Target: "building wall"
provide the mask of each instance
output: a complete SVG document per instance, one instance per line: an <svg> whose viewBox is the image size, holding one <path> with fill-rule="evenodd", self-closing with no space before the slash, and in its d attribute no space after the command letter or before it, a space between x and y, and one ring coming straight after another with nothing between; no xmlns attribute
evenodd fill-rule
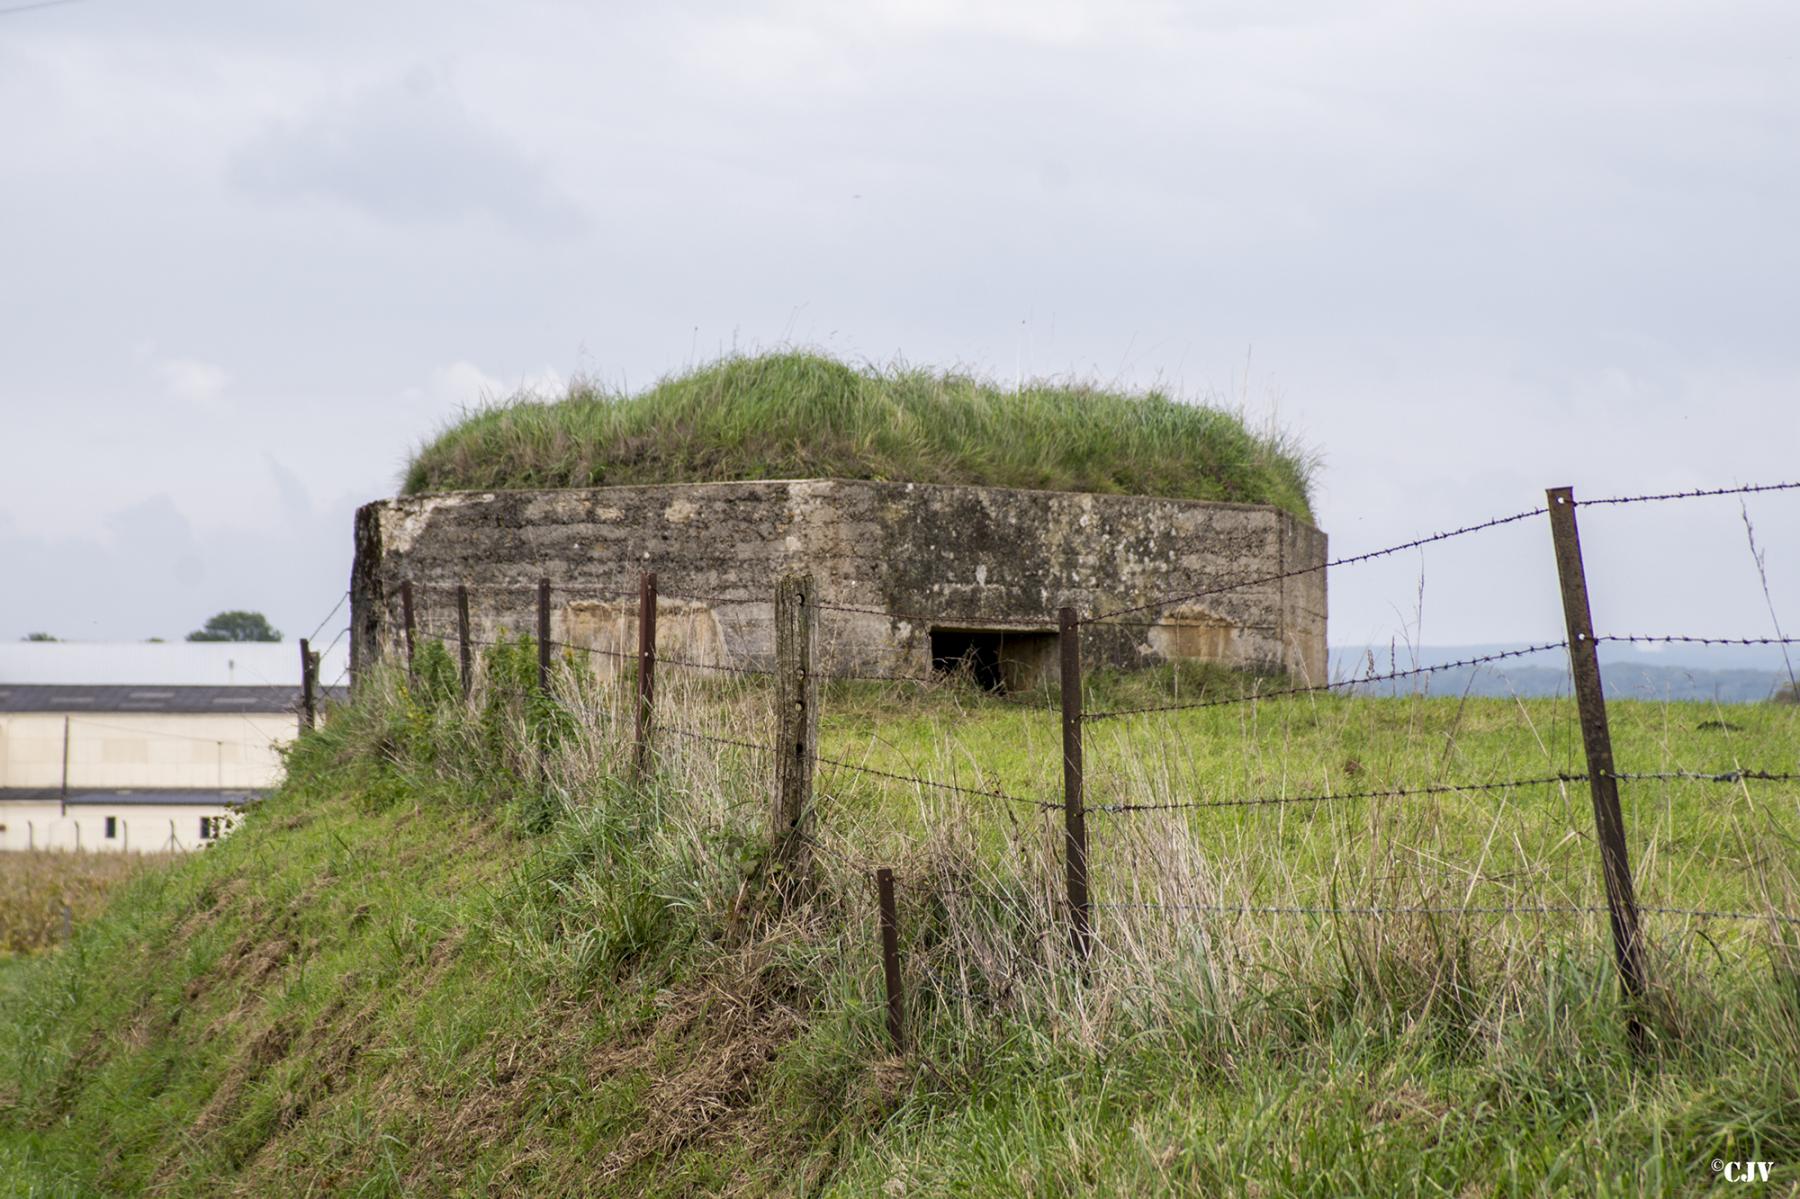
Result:
<svg viewBox="0 0 1800 1199"><path fill-rule="evenodd" d="M55 788L63 783L65 714L67 719L69 785L80 788L263 788L278 782L281 771L279 749L297 735L296 717L285 714L167 714L97 713L0 713L0 788Z"/></svg>
<svg viewBox="0 0 1800 1199"><path fill-rule="evenodd" d="M40 850L153 853L191 851L208 843L201 835L202 817L228 824L233 817L226 805L88 804L70 805L64 813L57 800L0 800L0 852ZM106 837L106 818L114 818L114 837Z"/></svg>
<svg viewBox="0 0 1800 1199"><path fill-rule="evenodd" d="M812 480L445 494L376 502L358 511L352 593L352 662L401 648L400 583L412 582L418 636L455 641L457 584L468 586L474 637L484 640L535 629L535 583L542 575L553 582L552 638L592 648L630 652L639 572L654 569L660 578L659 642L665 653L730 664L767 665L773 654L772 591L782 573L811 571L822 602L872 610L822 613L821 648L828 670L915 675L929 670L932 626L1053 632L1057 607L1069 604L1085 615L1324 563L1327 539L1321 532L1272 507L1142 497L860 481ZM1131 667L1181 657L1278 668L1319 680L1326 670L1324 571L1225 591L1086 628L1082 648L1088 662Z"/></svg>

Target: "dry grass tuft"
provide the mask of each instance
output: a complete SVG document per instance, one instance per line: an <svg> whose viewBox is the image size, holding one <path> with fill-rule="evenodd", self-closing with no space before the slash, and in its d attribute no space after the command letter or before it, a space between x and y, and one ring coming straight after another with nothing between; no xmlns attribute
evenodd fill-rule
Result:
<svg viewBox="0 0 1800 1199"><path fill-rule="evenodd" d="M36 952L59 944L63 937L64 905L68 906L70 926L78 926L98 913L114 889L144 871L156 869L172 859L165 855L44 851L9 853L0 865L0 954Z"/></svg>

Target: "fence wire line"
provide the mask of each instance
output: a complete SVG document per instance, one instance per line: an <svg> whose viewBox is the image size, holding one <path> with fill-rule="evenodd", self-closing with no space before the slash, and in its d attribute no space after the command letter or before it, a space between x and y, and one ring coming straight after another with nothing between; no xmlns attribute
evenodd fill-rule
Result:
<svg viewBox="0 0 1800 1199"><path fill-rule="evenodd" d="M904 674L889 675L849 672L830 672L817 675L821 682L863 681L937 686L951 681L950 674L927 676ZM716 671L749 676L775 677L778 672L772 669L703 662L655 652L653 656L656 663L691 669ZM621 651L575 644L553 639L551 645L571 652L595 654L621 660L636 661L641 657L637 651ZM528 644L535 640L529 633L520 633L517 641L507 642L470 637L469 644L490 647L511 644ZM448 641L460 640L452 635L437 639Z"/></svg>
<svg viewBox="0 0 1800 1199"><path fill-rule="evenodd" d="M655 727L655 734L665 733L684 738L729 746L771 755L775 753L773 747L758 743L703 733L677 726L659 723Z"/></svg>
<svg viewBox="0 0 1800 1199"><path fill-rule="evenodd" d="M1115 814L1150 811L1163 811L1321 803L1364 799L1401 798L1412 796L1499 790L1556 783L1577 783L1589 781L1587 774L1559 773L1551 775L1483 783L1436 784L1412 788L1401 787L1373 790L1288 796L1268 796L1243 799L1179 801L1163 803L1129 803L1094 805L1087 808L1088 812Z"/></svg>
<svg viewBox="0 0 1800 1199"><path fill-rule="evenodd" d="M1795 481L1686 491L1628 496L1621 496L1575 501L1578 507L1634 504L1638 503L1782 491L1800 489L1800 481Z"/></svg>
<svg viewBox="0 0 1800 1199"><path fill-rule="evenodd" d="M858 681L911 684L929 687L941 686L953 682L954 674L924 676L908 674L887 675L851 672L832 672L818 674L820 682L843 682ZM774 678L778 672L772 669L703 662L671 656L658 652L654 654L656 663L691 669L722 672L748 676ZM621 651L582 645L552 639L550 645L575 653L595 654L624 661L637 661L641 655L635 651ZM511 640L497 640L470 636L467 644L487 648L535 644L535 636L522 631ZM437 640L448 645L462 640L453 633L438 634L429 629L416 629L415 638ZM998 701L1020 706L1038 706L1037 702L1008 699L1002 696L994 696Z"/></svg>
<svg viewBox="0 0 1800 1199"><path fill-rule="evenodd" d="M317 638L318 634L335 616L349 597L350 592L346 590L338 599L331 611L320 621L312 633L307 639L309 643Z"/></svg>
<svg viewBox="0 0 1800 1199"><path fill-rule="evenodd" d="M994 614L958 615L954 614L892 611L868 606L832 603L815 600L811 606L816 610L871 615L917 623L996 623L1041 626L1047 631L1054 629L1058 619L1052 614ZM774 604L773 596L716 596L663 591L659 588L658 601L737 605ZM533 600L537 593L537 584L480 585L480 593L517 593ZM423 584L414 582L414 592L426 590L455 593L456 584ZM553 583L553 591L560 593L599 590ZM621 608L621 615L629 614L630 608ZM636 604L635 595L626 603ZM471 595L476 594L477 588L471 588Z"/></svg>
<svg viewBox="0 0 1800 1199"><path fill-rule="evenodd" d="M819 610L873 615L895 620L927 624L1011 624L1043 626L1045 630L1054 629L1058 622L1056 616L1035 613L1027 615L1007 614L990 614L968 615L892 611L871 607L814 601L813 607ZM1030 632L1030 628L1015 631Z"/></svg>
<svg viewBox="0 0 1800 1199"><path fill-rule="evenodd" d="M665 591L658 583L658 601L667 599L672 601L717 604L740 604L773 603L773 596L753 597L727 597Z"/></svg>
<svg viewBox="0 0 1800 1199"><path fill-rule="evenodd" d="M1285 688L1232 697L1188 703L1157 705L1105 710L1084 714L1082 719L1088 722L1138 714L1191 710L1251 702L1272 698L1326 692L1343 688L1390 682L1567 648L1567 641L1556 641L1449 662L1372 675L1349 678L1323 684Z"/></svg>
<svg viewBox="0 0 1800 1199"><path fill-rule="evenodd" d="M1750 769L1733 769L1719 772L1681 771L1649 772L1614 772L1609 776L1619 781L1693 781L1723 783L1735 783L1749 781L1791 782L1800 780L1800 773L1787 773Z"/></svg>
<svg viewBox="0 0 1800 1199"><path fill-rule="evenodd" d="M1548 509L1540 507L1425 536L1388 547L1332 560L1322 564L1240 580L1214 587L1165 596L1137 605L1109 610L1082 618L1080 624L1095 623L1192 599L1374 560L1440 542L1545 515ZM1588 507L1773 492L1800 489L1800 481L1578 500L1576 505ZM882 609L815 602L815 608L881 616L912 621L940 621L957 619L939 614L890 612ZM763 603L770 599L689 595L671 592L666 597L712 603ZM523 591L535 594L538 584L480 585L484 592ZM1027 617L986 616L981 619L1055 624L1055 618L1035 614ZM413 583L415 589L454 590L456 585ZM568 583L551 585L567 591Z"/></svg>
<svg viewBox="0 0 1800 1199"><path fill-rule="evenodd" d="M1044 809L1060 809L1063 805L1059 802L1036 800L1012 795L997 789L984 789L939 782L920 777L893 772L819 755L814 759L819 765L844 769L885 779L977 797L996 799L1035 806ZM752 750L773 756L777 752L773 746L712 735L676 726L657 724L654 731L671 733L678 736Z"/></svg>
<svg viewBox="0 0 1800 1199"><path fill-rule="evenodd" d="M113 724L80 716L69 716L70 724L153 737L220 746L228 745L239 748L267 748L284 742L278 737L264 737L251 725L252 731L258 733L254 738L242 739L207 737ZM206 715L231 716L249 723L250 714L242 712L217 712ZM270 713L256 714L268 716L285 716L289 713Z"/></svg>
<svg viewBox="0 0 1800 1199"><path fill-rule="evenodd" d="M350 626L346 625L334 638L332 642L319 654L321 661L330 654L348 633L350 630Z"/></svg>
<svg viewBox="0 0 1800 1199"><path fill-rule="evenodd" d="M1548 509L1540 507L1531 510L1497 518L1452 530L1435 533L1397 545L1329 561L1325 563L1242 580L1205 589L1163 597L1134 606L1119 608L1085 617L1079 623L1089 624L1232 590L1274 582L1340 567L1362 563L1427 545L1545 515Z"/></svg>
<svg viewBox="0 0 1800 1199"><path fill-rule="evenodd" d="M656 663L696 669L721 671L741 674L772 675L773 671L701 662L655 654ZM575 653L597 655L623 661L638 661L641 655L635 651L622 651L593 646L580 645L553 639L547 643L553 647ZM535 638L526 633L520 633L515 640L497 640L469 637L468 645L488 647L522 646L535 644ZM438 639L460 641L460 638L451 637Z"/></svg>
<svg viewBox="0 0 1800 1199"><path fill-rule="evenodd" d="M816 760L819 764L846 769L860 773L895 781L978 797L994 799L1033 806L1046 810L1061 809L1064 805L1059 801L1048 801L1013 795L997 789L973 788L955 784L938 782L917 776L896 773L819 755Z"/></svg>
<svg viewBox="0 0 1800 1199"><path fill-rule="evenodd" d="M1595 643L1614 643L1637 644L1645 643L1747 646L1800 645L1800 638L1782 637L1741 638L1668 635L1599 635L1592 638Z"/></svg>
<svg viewBox="0 0 1800 1199"><path fill-rule="evenodd" d="M738 666L719 663L708 663L667 655L652 650L650 656L657 665L669 665L682 668L706 670L751 676L773 677L776 672L769 669ZM596 654L621 660L639 661L644 655L636 651L618 651L552 640L552 645L574 652Z"/></svg>
<svg viewBox="0 0 1800 1199"><path fill-rule="evenodd" d="M1286 915L1351 916L1447 915L1451 916L1609 914L1610 909L1603 905L1548 905L1436 906L1382 905L1360 906L1274 906L1133 902L1100 902L1092 905L1097 909L1128 909L1158 911L1187 911L1226 915ZM1762 913L1640 905L1636 910L1641 914L1778 923L1800 926L1800 918L1774 912Z"/></svg>

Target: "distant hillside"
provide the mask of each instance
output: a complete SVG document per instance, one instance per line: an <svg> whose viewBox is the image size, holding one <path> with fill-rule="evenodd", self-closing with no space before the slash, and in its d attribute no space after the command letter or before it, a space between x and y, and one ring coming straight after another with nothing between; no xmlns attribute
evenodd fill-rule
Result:
<svg viewBox="0 0 1800 1199"><path fill-rule="evenodd" d="M559 400L526 396L470 414L421 447L405 474L403 492L570 487L820 477L986 485L1064 491L1137 494L1272 504L1308 519L1312 457L1280 433L1252 431L1237 413L1157 392L1132 393L1081 381L1033 381L1014 388L960 373L911 368L856 367L816 354L794 352L726 359L661 381L636 395L610 391L593 382L578 382Z"/></svg>
<svg viewBox="0 0 1800 1199"><path fill-rule="evenodd" d="M1791 681L1779 647L1687 647L1656 653L1608 645L1601 650L1602 674L1607 695L1622 699L1711 701L1725 703L1758 703L1768 701ZM1559 649L1489 664L1443 670L1424 677L1347 688L1379 695L1404 694L1423 689L1434 695L1463 694L1486 697L1546 697L1569 694L1571 686L1565 651ZM1332 679L1348 679L1459 661L1527 648L1522 642L1475 645L1418 647L1390 646L1334 647L1330 654Z"/></svg>

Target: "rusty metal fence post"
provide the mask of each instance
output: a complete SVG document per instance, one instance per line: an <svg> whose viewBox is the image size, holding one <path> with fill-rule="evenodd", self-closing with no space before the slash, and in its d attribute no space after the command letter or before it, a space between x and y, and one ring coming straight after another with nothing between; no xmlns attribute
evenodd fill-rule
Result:
<svg viewBox="0 0 1800 1199"><path fill-rule="evenodd" d="M316 709L317 657L311 653L308 639L302 638L299 642L300 657L302 670L301 687L300 729L302 733L314 730L316 722Z"/></svg>
<svg viewBox="0 0 1800 1199"><path fill-rule="evenodd" d="M896 1052L905 1052L904 1005L898 943L898 923L893 870L883 866L877 870L877 884L886 1004L887 1029Z"/></svg>
<svg viewBox="0 0 1800 1199"><path fill-rule="evenodd" d="M410 677L414 669L415 639L415 611L412 585L410 580L404 580L400 586L400 590L407 669Z"/></svg>
<svg viewBox="0 0 1800 1199"><path fill-rule="evenodd" d="M1617 966L1624 991L1632 1002L1642 998L1647 982L1641 934L1610 738L1610 730L1592 620L1572 487L1561 487L1548 490L1548 506L1567 628L1569 658L1584 747ZM1629 1031L1635 1042L1643 1035L1635 1014L1629 1018Z"/></svg>
<svg viewBox="0 0 1800 1199"><path fill-rule="evenodd" d="M776 743L775 792L771 823L771 852L772 880L784 892L805 878L808 859L807 835L811 809L819 710L816 675L813 669L817 634L814 605L814 582L811 575L790 575L778 581L775 604L777 739Z"/></svg>
<svg viewBox="0 0 1800 1199"><path fill-rule="evenodd" d="M657 625L657 575L652 571L641 574L638 622L637 695L633 764L635 775L640 781L646 776L653 714Z"/></svg>
<svg viewBox="0 0 1800 1199"><path fill-rule="evenodd" d="M459 584L457 590L457 605L459 656L459 671L462 699L467 700L471 692L472 680L472 639L467 585Z"/></svg>
<svg viewBox="0 0 1800 1199"><path fill-rule="evenodd" d="M1091 952L1091 907L1089 894L1087 837L1085 827L1080 628L1074 608L1064 607L1059 610L1060 679L1063 753L1066 886L1070 917L1072 945L1079 961L1086 964Z"/></svg>
<svg viewBox="0 0 1800 1199"><path fill-rule="evenodd" d="M538 673L538 690L540 695L547 697L550 690L551 639L550 592L551 586L548 578L541 578L538 583L536 620L537 628Z"/></svg>

